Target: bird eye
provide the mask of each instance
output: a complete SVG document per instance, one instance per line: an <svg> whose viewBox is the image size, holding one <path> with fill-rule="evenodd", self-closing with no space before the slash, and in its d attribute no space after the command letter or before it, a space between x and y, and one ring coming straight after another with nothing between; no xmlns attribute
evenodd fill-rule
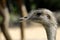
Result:
<svg viewBox="0 0 60 40"><path fill-rule="evenodd" d="M38 13L35 15L39 16L43 13Z"/></svg>

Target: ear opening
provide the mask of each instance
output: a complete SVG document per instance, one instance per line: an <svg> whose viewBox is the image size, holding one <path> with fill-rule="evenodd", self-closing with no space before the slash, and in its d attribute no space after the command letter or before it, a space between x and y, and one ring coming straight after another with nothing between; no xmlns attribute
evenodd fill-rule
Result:
<svg viewBox="0 0 60 40"><path fill-rule="evenodd" d="M50 15L47 14L48 19L51 19Z"/></svg>

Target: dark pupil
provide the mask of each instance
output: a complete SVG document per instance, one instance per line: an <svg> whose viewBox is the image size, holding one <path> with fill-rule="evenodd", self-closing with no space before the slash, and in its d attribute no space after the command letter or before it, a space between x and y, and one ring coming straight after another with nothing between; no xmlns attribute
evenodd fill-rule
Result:
<svg viewBox="0 0 60 40"><path fill-rule="evenodd" d="M40 16L41 14L42 13L37 13L37 16Z"/></svg>

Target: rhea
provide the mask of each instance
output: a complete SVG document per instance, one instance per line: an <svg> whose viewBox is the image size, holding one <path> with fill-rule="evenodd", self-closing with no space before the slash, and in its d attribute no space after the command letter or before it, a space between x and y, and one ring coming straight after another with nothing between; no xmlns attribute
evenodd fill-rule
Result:
<svg viewBox="0 0 60 40"><path fill-rule="evenodd" d="M31 21L39 23L43 25L46 31L47 37L48 40L56 40L56 35L57 25L56 18L54 16L53 12L47 9L38 9L40 10L35 10L31 11L29 15L28 16L24 18L24 20Z"/></svg>

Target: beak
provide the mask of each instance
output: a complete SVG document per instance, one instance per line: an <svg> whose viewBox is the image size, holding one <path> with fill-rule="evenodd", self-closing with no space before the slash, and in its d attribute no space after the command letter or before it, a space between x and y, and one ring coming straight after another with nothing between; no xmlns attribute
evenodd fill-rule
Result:
<svg viewBox="0 0 60 40"><path fill-rule="evenodd" d="M22 18L19 18L19 22L23 22L25 18L24 17L20 17Z"/></svg>
<svg viewBox="0 0 60 40"><path fill-rule="evenodd" d="M19 17L19 22L23 22L28 20L28 18L26 17L21 17L20 19Z"/></svg>

